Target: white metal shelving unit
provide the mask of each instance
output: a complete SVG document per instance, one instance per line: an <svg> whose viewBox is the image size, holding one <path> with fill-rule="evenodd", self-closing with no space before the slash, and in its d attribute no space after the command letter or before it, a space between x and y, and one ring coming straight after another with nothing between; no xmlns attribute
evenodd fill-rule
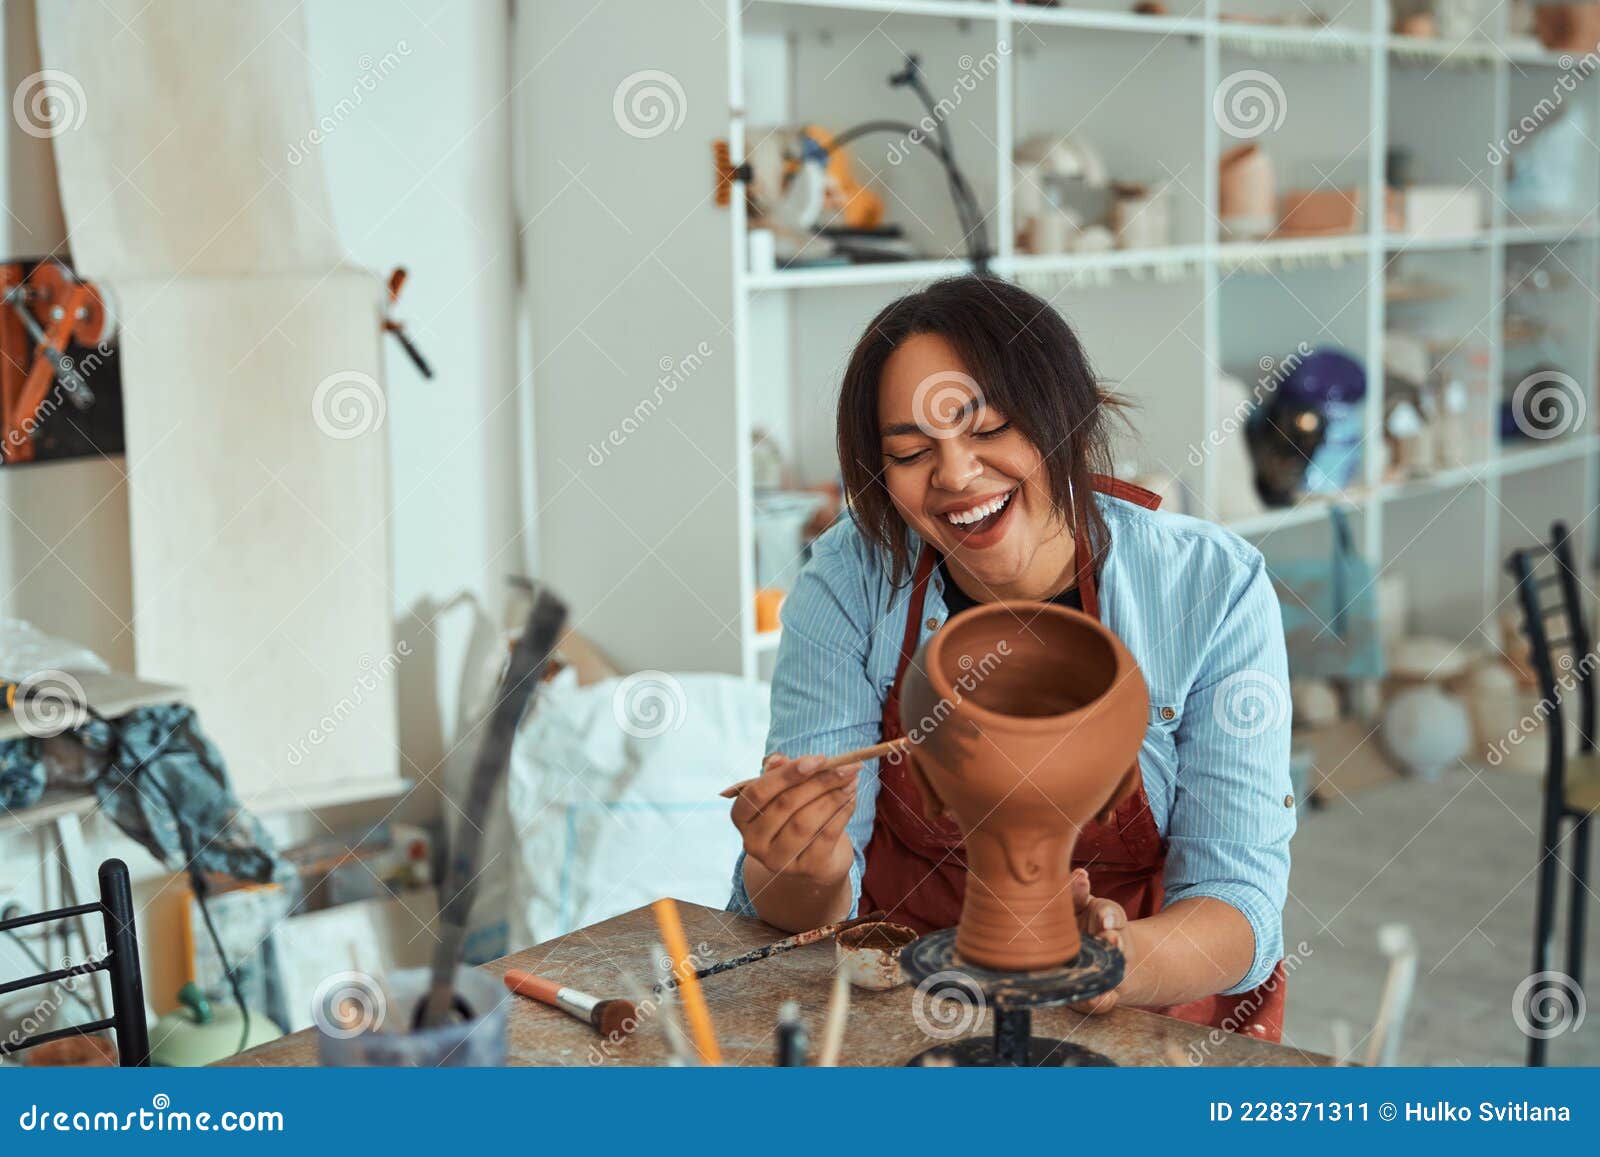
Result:
<svg viewBox="0 0 1600 1157"><path fill-rule="evenodd" d="M1311 30L1230 22L1222 9L1275 13L1274 0L1180 0L1166 17L1135 16L1121 0L1058 9L968 0L726 0L721 13L662 14L650 0L623 0L631 20L588 21L580 0L557 0L568 15L549 18L551 40L590 45L614 61L580 102L568 91L540 122L560 141L609 130L611 85L632 69L661 69L682 80L690 113L685 129L647 141L624 165L654 164L706 192L704 156L718 136L741 158L749 131L796 121L835 128L871 117L920 118L909 95L884 88L885 63L902 51L921 51L934 94L945 92L956 61L994 63L950 120L958 154L989 215L994 270L1061 303L1098 361L1127 362L1148 404L1137 422L1156 464L1175 468L1204 510L1217 508L1214 458L1184 468L1179 450L1204 438L1217 398L1216 372L1294 348L1296 338L1343 344L1364 360L1368 381L1364 474L1339 501L1355 512L1366 556L1426 582L1423 625L1492 631L1503 554L1559 514L1578 524L1594 503L1600 443L1593 434L1600 243L1596 222L1524 222L1507 218L1504 168L1470 155L1497 141L1570 62L1528 44L1503 45L1504 11L1484 0L1483 36L1460 44L1391 37L1385 4L1348 7L1337 25ZM936 170L892 169L856 151L897 221L925 224L925 260L895 265L748 271L744 208L679 205L698 230L699 259L673 269L673 281L728 318L717 356L691 382L695 402L676 402L715 428L696 443L723 481L684 517L706 532L694 572L650 589L651 611L578 605L579 621L626 664L766 672L777 638L755 632L750 431L772 426L807 484L831 477L831 402L843 356L874 310L903 290L967 269ZM1393 261L1440 264L1482 301L1466 326L1485 352L1482 459L1414 481L1387 484L1381 477L1386 270ZM1118 117L1138 140L1169 143L1173 156L1111 157L1183 185L1172 243L1158 250L1036 256L1014 250L1010 173L1013 144L1036 131L1065 131L1081 120L1109 153L1119 147ZM1364 229L1348 236L1285 241L1225 242L1215 223L1218 157L1234 142L1210 112L1219 85L1243 68L1277 75L1289 96L1288 170L1321 145L1346 156L1339 181L1362 188ZM1576 284L1565 354L1590 403L1584 431L1558 441L1503 449L1493 433L1503 373L1517 362L1502 339L1508 257L1541 256ZM560 469L639 394L638 381L540 412L541 493L576 503L540 541L544 560L583 545L623 499L659 485L660 459L608 459L605 470ZM1457 159L1439 153L1429 180L1484 185L1493 215L1480 232L1457 238L1407 238L1383 230L1384 152L1395 141L1427 151L1452 134L1462 143ZM674 354L696 333L671 329L647 299L594 289L592 311L554 274L545 290L555 313L600 318L624 313L654 354ZM1325 537L1325 505L1312 503L1233 524L1266 551L1315 549ZM531 228L531 265L585 255L572 235L584 222L545 208ZM630 208L638 198L661 198L661 182L600 184L584 169L583 182L639 239ZM660 547L651 542L607 555L608 568L642 567ZM602 358L562 341L578 372L611 375ZM1435 583L1457 583L1445 620L1431 609ZM541 188L559 203L573 177L557 170ZM645 622L656 634L653 648L629 653ZM1597 107L1593 80L1574 97ZM1292 309L1302 308L1307 332L1292 331ZM1118 67L1138 80L1116 85ZM1298 179L1280 170L1280 190Z"/></svg>

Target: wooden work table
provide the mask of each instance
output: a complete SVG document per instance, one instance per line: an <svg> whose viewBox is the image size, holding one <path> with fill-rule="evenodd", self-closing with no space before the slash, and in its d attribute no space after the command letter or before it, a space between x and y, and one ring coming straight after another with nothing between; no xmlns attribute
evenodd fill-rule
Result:
<svg viewBox="0 0 1600 1157"><path fill-rule="evenodd" d="M767 1065L773 1062L777 1013L785 999L798 1001L814 1047L820 1036L833 981L834 947L830 940L747 965L701 981L726 1064ZM1035 1011L1034 1034L1076 1041L1125 1066L1302 1066L1330 1064L1326 1057L1222 1032L1144 1011L1121 1008L1104 1017L1087 1017L1059 1008ZM649 908L640 908L484 965L496 975L517 966L601 996L625 996L624 971L648 985L660 939ZM637 1034L610 1049L612 1060L599 1053L600 1038L589 1027L553 1009L509 994L509 1061L514 1065L664 1064L670 1052L659 1030L648 1017ZM845 1065L897 1066L933 1044L911 1017L913 990L908 986L888 992L854 991L840 1062ZM689 903L679 904L691 950L704 965L780 939L783 934L756 920ZM316 1031L306 1029L223 1062L232 1065L309 1066L317 1064ZM992 1030L988 1014L972 1035Z"/></svg>

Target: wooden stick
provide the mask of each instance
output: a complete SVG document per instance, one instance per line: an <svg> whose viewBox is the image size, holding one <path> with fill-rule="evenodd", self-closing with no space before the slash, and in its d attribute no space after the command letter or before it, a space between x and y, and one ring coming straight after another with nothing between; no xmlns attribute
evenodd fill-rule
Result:
<svg viewBox="0 0 1600 1157"><path fill-rule="evenodd" d="M677 984L682 990L682 1002L701 1062L710 1065L719 1065L722 1059L704 998L690 965L688 944L675 901L670 898L663 898L653 903L652 908L672 965Z"/></svg>
<svg viewBox="0 0 1600 1157"><path fill-rule="evenodd" d="M836 1067L839 1057L850 1004L850 984L847 972L842 967L835 972L833 989L827 1011L820 1051L816 1063L818 1067Z"/></svg>
<svg viewBox="0 0 1600 1157"><path fill-rule="evenodd" d="M910 738L903 737L831 757L823 763L818 772L833 770L850 764L884 757L896 752L902 752L910 748L911 742ZM760 776L735 783L718 794L723 798L734 798L744 789L760 781Z"/></svg>
<svg viewBox="0 0 1600 1157"><path fill-rule="evenodd" d="M861 924L885 920L885 911L876 910L870 913L796 934L777 942L750 950L738 956L721 961L695 971L692 976L697 980L702 979L785 952L832 938L841 932ZM676 975L654 987L656 992L664 991L682 982Z"/></svg>

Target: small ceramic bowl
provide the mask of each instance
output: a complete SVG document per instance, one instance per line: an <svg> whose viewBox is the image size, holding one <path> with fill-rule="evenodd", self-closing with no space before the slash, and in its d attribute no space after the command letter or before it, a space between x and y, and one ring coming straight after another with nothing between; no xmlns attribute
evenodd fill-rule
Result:
<svg viewBox="0 0 1600 1157"><path fill-rule="evenodd" d="M856 926L839 934L835 941L836 961L854 987L879 991L894 989L907 981L898 960L901 950L918 938L918 933L909 927L889 922L874 922Z"/></svg>

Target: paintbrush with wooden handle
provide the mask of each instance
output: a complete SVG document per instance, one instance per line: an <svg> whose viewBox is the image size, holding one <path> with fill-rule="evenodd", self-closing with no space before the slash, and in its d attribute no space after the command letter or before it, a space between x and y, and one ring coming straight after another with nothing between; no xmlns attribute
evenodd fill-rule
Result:
<svg viewBox="0 0 1600 1157"><path fill-rule="evenodd" d="M884 757L894 753L903 753L911 747L910 738L902 737L828 758L816 772L832 770L851 764ZM734 784L719 793L720 797L731 799L737 797L742 790L760 781L761 776L757 776Z"/></svg>
<svg viewBox="0 0 1600 1157"><path fill-rule="evenodd" d="M841 932L862 924L885 920L885 911L875 910L869 913L802 932L770 944L752 949L740 955L694 970L693 975L696 980L702 979L791 950L820 942L836 936ZM654 986L654 993L677 987L677 978L668 978Z"/></svg>

